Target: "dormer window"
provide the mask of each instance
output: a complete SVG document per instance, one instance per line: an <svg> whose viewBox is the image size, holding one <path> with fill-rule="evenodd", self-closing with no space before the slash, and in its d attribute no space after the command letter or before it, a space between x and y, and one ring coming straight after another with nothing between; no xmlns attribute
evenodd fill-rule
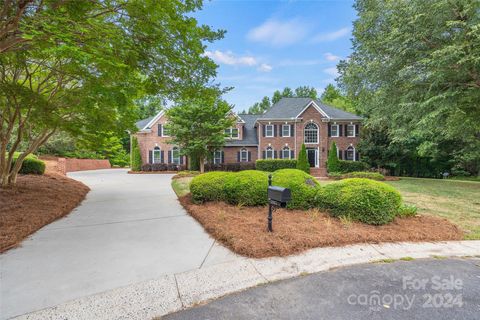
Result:
<svg viewBox="0 0 480 320"><path fill-rule="evenodd" d="M239 133L238 128L230 127L232 128L225 129L225 135L227 138L234 139L238 139L239 137Z"/></svg>

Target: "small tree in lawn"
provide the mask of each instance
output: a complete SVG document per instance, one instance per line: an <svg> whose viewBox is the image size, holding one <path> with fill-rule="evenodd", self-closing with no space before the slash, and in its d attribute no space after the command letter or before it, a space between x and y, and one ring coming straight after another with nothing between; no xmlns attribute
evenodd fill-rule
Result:
<svg viewBox="0 0 480 320"><path fill-rule="evenodd" d="M297 164L297 169L304 171L307 173L310 173L310 165L308 161L306 149L305 144L302 144L302 147L298 157Z"/></svg>
<svg viewBox="0 0 480 320"><path fill-rule="evenodd" d="M131 156L131 170L134 171L139 171L141 170L142 162L140 150L138 144L137 138L136 137L132 137Z"/></svg>
<svg viewBox="0 0 480 320"><path fill-rule="evenodd" d="M328 153L327 166L327 171L331 173L334 172L338 172L340 171L339 166L339 159L338 159L336 143L332 141L332 145Z"/></svg>
<svg viewBox="0 0 480 320"><path fill-rule="evenodd" d="M204 173L204 163L210 153L217 149L223 147L225 140L225 130L234 124L234 118L230 116L231 106L226 102L220 99L218 92L205 98L198 98L183 102L168 110L166 114L169 120L168 127L172 137L171 143L180 146L181 154L186 155L191 159L194 158L198 159L200 172Z"/></svg>

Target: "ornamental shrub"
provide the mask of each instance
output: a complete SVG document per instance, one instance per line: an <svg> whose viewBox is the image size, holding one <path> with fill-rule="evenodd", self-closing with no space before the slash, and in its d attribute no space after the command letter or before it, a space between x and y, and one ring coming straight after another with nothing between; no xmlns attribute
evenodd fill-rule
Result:
<svg viewBox="0 0 480 320"><path fill-rule="evenodd" d="M205 171L209 172L210 171L227 171L236 172L246 170L255 170L255 163L253 162L242 162L238 163L227 163L217 164L209 163L205 164Z"/></svg>
<svg viewBox="0 0 480 320"><path fill-rule="evenodd" d="M140 150L138 144L137 138L136 137L132 137L131 160L131 170L134 171L140 171L142 168L142 160Z"/></svg>
<svg viewBox="0 0 480 320"><path fill-rule="evenodd" d="M332 145L328 153L327 164L327 170L329 173L338 172L340 171L339 165L339 161L341 160L338 159L336 143L332 141Z"/></svg>
<svg viewBox="0 0 480 320"><path fill-rule="evenodd" d="M232 173L224 172L210 172L201 174L193 178L190 184L190 191L194 202L200 203L208 201L225 201L224 185L226 178L233 174Z"/></svg>
<svg viewBox="0 0 480 320"><path fill-rule="evenodd" d="M43 175L45 171L46 165L45 167L45 162L41 160L36 156L32 154L29 154L24 160L21 167L19 171L20 174L34 174ZM20 152L16 152L13 157L12 166L13 166L20 155L21 154Z"/></svg>
<svg viewBox="0 0 480 320"><path fill-rule="evenodd" d="M302 146L298 156L297 165L297 167L296 168L305 172L308 174L310 173L310 165L308 161L306 149L305 144L302 144Z"/></svg>
<svg viewBox="0 0 480 320"><path fill-rule="evenodd" d="M391 222L399 212L402 202L401 194L391 186L384 183L368 179L352 178L334 182L318 189L316 200L317 205L322 209L326 209L332 216L339 217L345 217L368 224L377 225L382 225Z"/></svg>
<svg viewBox="0 0 480 320"><path fill-rule="evenodd" d="M223 190L225 194L226 201L233 204L249 206L255 206L267 204L268 175L264 172L255 170L247 170L229 174L225 179L225 184Z"/></svg>
<svg viewBox="0 0 480 320"><path fill-rule="evenodd" d="M287 208L292 209L307 209L315 206L315 198L318 188L320 188L318 181L313 177L303 171L296 169L282 169L274 172L272 180L272 185L288 188L292 191L292 200L287 204Z"/></svg>
<svg viewBox="0 0 480 320"><path fill-rule="evenodd" d="M381 174L377 172L368 172L361 171L357 172L353 172L347 173L342 175L342 179L349 178L363 178L380 181L384 181L385 179L385 177Z"/></svg>
<svg viewBox="0 0 480 320"><path fill-rule="evenodd" d="M398 215L398 216L403 217L408 217L415 216L417 213L417 208L415 205L411 205L403 204L400 208Z"/></svg>
<svg viewBox="0 0 480 320"><path fill-rule="evenodd" d="M256 161L256 169L261 171L272 172L277 171L275 170L285 169L289 168L294 169L297 167L297 160L293 159L261 159Z"/></svg>
<svg viewBox="0 0 480 320"><path fill-rule="evenodd" d="M369 169L369 165L367 163L359 161L342 160L338 160L338 172L345 173L363 171L365 171Z"/></svg>

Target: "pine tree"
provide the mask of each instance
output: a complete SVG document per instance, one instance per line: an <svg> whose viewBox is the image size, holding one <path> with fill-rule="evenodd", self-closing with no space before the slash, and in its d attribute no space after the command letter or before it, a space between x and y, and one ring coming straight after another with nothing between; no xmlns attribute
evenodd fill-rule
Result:
<svg viewBox="0 0 480 320"><path fill-rule="evenodd" d="M330 173L334 172L338 172L340 171L339 166L339 159L338 159L336 143L332 141L332 145L328 153L327 166L327 171Z"/></svg>
<svg viewBox="0 0 480 320"><path fill-rule="evenodd" d="M298 156L297 165L297 169L304 171L307 173L310 173L310 166L308 161L306 149L305 144L302 144L302 147L300 152Z"/></svg>

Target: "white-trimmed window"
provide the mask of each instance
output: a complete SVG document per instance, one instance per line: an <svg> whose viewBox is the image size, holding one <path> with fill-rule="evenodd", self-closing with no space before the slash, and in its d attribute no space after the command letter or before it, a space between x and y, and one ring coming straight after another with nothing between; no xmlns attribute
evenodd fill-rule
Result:
<svg viewBox="0 0 480 320"><path fill-rule="evenodd" d="M346 160L355 161L355 148L354 148L351 146L349 146L346 151Z"/></svg>
<svg viewBox="0 0 480 320"><path fill-rule="evenodd" d="M274 126L270 124L265 126L265 136L268 137L273 137L274 135Z"/></svg>
<svg viewBox="0 0 480 320"><path fill-rule="evenodd" d="M337 124L332 124L331 127L331 137L339 137L339 125Z"/></svg>
<svg viewBox="0 0 480 320"><path fill-rule="evenodd" d="M313 143L318 143L318 126L314 123L309 123L305 126L304 133L304 142L306 143L315 144Z"/></svg>
<svg viewBox="0 0 480 320"><path fill-rule="evenodd" d="M355 125L351 124L347 125L347 137L355 137Z"/></svg>
<svg viewBox="0 0 480 320"><path fill-rule="evenodd" d="M283 124L282 127L282 136L285 137L290 137L291 135L291 126L288 124Z"/></svg>
<svg viewBox="0 0 480 320"><path fill-rule="evenodd" d="M289 147L284 147L282 150L282 158L285 159L289 159L291 158L291 154L290 149Z"/></svg>
<svg viewBox="0 0 480 320"><path fill-rule="evenodd" d="M274 159L274 151L272 147L267 147L265 154L265 158L268 159Z"/></svg>
<svg viewBox="0 0 480 320"><path fill-rule="evenodd" d="M180 151L178 147L173 147L171 154L172 160L171 158L171 163L178 164L180 164Z"/></svg>
<svg viewBox="0 0 480 320"><path fill-rule="evenodd" d="M248 150L246 148L242 148L240 152L240 161L243 162L248 162Z"/></svg>
<svg viewBox="0 0 480 320"><path fill-rule="evenodd" d="M220 150L216 150L215 152L214 150L214 154L213 161L214 159L214 164L221 164L222 162L222 151Z"/></svg>
<svg viewBox="0 0 480 320"><path fill-rule="evenodd" d="M153 151L153 163L160 163L161 161L161 149L157 146L156 146Z"/></svg>
<svg viewBox="0 0 480 320"><path fill-rule="evenodd" d="M169 136L168 123L164 123L162 126L162 136L167 137Z"/></svg>
<svg viewBox="0 0 480 320"><path fill-rule="evenodd" d="M238 139L239 135L238 128L232 127L231 128L225 129L225 136L228 138L234 139Z"/></svg>

